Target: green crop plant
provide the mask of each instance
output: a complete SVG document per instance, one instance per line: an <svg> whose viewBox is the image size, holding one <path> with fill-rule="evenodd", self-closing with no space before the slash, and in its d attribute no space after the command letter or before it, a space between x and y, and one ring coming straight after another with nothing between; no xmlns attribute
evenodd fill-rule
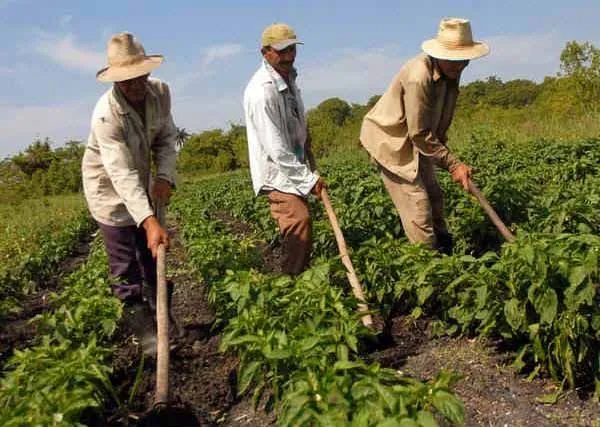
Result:
<svg viewBox="0 0 600 427"><path fill-rule="evenodd" d="M415 425L436 425L433 412L458 425L463 421L462 403L449 391L450 384L443 375L434 380L437 386L406 378L394 372L361 362L360 348L362 339L373 334L361 324L356 301L349 293L342 265L335 257L327 259L325 250L320 263L296 278L258 271L261 261L253 245L269 238L269 231L261 229L260 223L244 237L232 235L232 230L216 218L224 213L251 218L259 212L267 213L259 202L250 204L236 193L237 178L232 173L234 182L202 180L198 185L181 190L172 206L183 226L183 233L192 264L201 276L209 291L209 299L216 311L218 322L224 327L221 348L238 356L238 394L251 393L256 404L265 397L268 409L277 404L280 425L299 425L293 414L299 411L310 415L309 407L297 407L306 375L331 380L322 384L323 397L335 399L338 385L345 384L344 395L347 408L333 406L318 409L318 417L303 421L308 425L335 419L365 419L368 411L375 410L390 422L396 420ZM393 404L386 398L375 400L368 396L372 392L392 396ZM223 203L214 203L212 197L220 192L227 188ZM345 386L357 381L356 394ZM255 206L252 212L247 206Z"/></svg>
<svg viewBox="0 0 600 427"><path fill-rule="evenodd" d="M83 425L81 420L101 409L107 399L118 399L110 381L110 356L112 352L110 341L122 312L121 303L111 295L107 277L106 260L102 246L97 242L87 263L67 278L62 293L51 297L56 310L38 316L34 321L38 324L40 332L35 345L22 351L16 351L5 367L5 375L0 381L0 424L4 426L56 425Z"/></svg>
<svg viewBox="0 0 600 427"><path fill-rule="evenodd" d="M81 196L77 195L25 200L20 204L4 206L0 209L0 218L5 227L0 235L0 313L6 314L20 311L23 297L36 291L40 285L55 275L60 262L70 254L82 237L92 231L96 225L90 218Z"/></svg>

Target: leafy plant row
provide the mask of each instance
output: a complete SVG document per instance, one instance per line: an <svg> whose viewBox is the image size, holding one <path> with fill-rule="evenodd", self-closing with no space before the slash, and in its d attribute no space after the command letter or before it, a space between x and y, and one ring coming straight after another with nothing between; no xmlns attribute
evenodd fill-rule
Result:
<svg viewBox="0 0 600 427"><path fill-rule="evenodd" d="M459 156L477 168L475 180L505 223L517 230L548 233L583 233L600 234L600 216L596 214L600 209L600 140L588 140L568 142L537 141L523 146L511 146L498 142L474 140L463 146ZM369 238L404 237L398 216L375 168L362 156L354 152L319 163L319 169L329 185L329 193L349 244L356 248ZM260 230L269 239L275 238L276 232L265 198L255 198L251 188L248 171L244 170L200 181L197 185L203 188L196 196L205 208L224 211ZM455 239L455 253L480 255L489 250L498 251L503 240L475 200L471 198L444 173L438 175L445 197L447 223ZM329 237L329 228L321 204L312 198L309 201L315 219L314 232L317 254L331 256L335 254L335 243Z"/></svg>
<svg viewBox="0 0 600 427"><path fill-rule="evenodd" d="M56 426L80 426L92 418L108 396L115 398L109 376L111 372L109 357L111 353L110 340L122 312L121 303L111 295L106 270L106 258L100 241L96 241L87 263L64 280L65 289L60 295L52 294L55 310L38 316L34 320L39 332L36 345L22 351L17 350L5 367L5 375L0 381L0 424L4 426L29 426L33 425Z"/></svg>
<svg viewBox="0 0 600 427"><path fill-rule="evenodd" d="M457 379L449 373L442 373L427 384L406 377L396 371L382 368L377 364L368 365L359 357L361 340L370 334L362 325L356 312L356 301L343 291L343 272L339 263L320 263L296 278L257 272L262 260L255 246L256 237L234 236L223 223L214 220L209 210L184 191L176 200L174 207L179 216L190 259L209 287L210 301L216 309L218 318L225 326L221 343L222 349L231 351L239 357L238 386L240 393L252 392L256 403L263 398L268 407L276 406L280 425L353 425L360 426L383 425L429 426L438 424L433 414L437 412L449 422L460 424L463 420L463 405L449 390Z"/></svg>
<svg viewBox="0 0 600 427"><path fill-rule="evenodd" d="M530 370L530 375L549 374L559 382L571 386L593 382L599 387L600 310L598 264L600 221L597 213L600 208L600 144L595 140L566 143L539 141L521 147L475 140L460 156L482 169L476 176L483 190L502 217L517 232L517 242L505 245L481 208L445 175L440 176L447 203L448 222L457 242L453 256L440 256L419 246L406 245L396 213L374 169L361 157L354 155L323 163L322 169L347 240L354 252L355 266L370 300L387 319L398 311L438 318L438 331L449 333L482 334L500 338L518 348L515 358L517 368ZM224 178L208 179L188 188L189 197L206 211L223 211L254 226L263 238L273 239L276 231L264 199L253 197L247 172L239 172ZM336 249L321 207L311 199L314 221L315 253L328 261L336 257Z"/></svg>
<svg viewBox="0 0 600 427"><path fill-rule="evenodd" d="M4 261L0 267L0 311L4 314L20 310L19 304L25 295L35 291L38 285L56 274L56 268L70 253L83 236L91 232L95 225L84 206L72 206L63 217L50 218L45 225L32 225L26 236L20 237L26 242L25 249L0 251L10 258ZM48 212L49 217L58 213ZM11 220L14 225L18 225L18 221ZM16 242L11 242L12 247L16 247Z"/></svg>
<svg viewBox="0 0 600 427"><path fill-rule="evenodd" d="M600 298L598 294L600 237L592 235L551 235L521 233L513 244L504 244L499 254L490 251L478 259L469 255L441 257L422 247L375 240L365 243L355 254L357 268L362 274L363 283L367 283L371 300L376 301L382 314L389 316L394 309L409 313L416 317L426 314L437 318L437 330L441 333L481 334L501 339L519 348L514 362L519 369L529 368L531 378L541 372L547 372L556 380L571 387L585 385L599 384Z"/></svg>

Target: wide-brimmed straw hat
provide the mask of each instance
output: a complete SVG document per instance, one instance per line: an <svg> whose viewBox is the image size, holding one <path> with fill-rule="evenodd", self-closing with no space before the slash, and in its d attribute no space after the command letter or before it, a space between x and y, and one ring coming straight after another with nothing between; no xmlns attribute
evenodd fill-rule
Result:
<svg viewBox="0 0 600 427"><path fill-rule="evenodd" d="M262 48L269 46L278 51L286 48L292 45L299 44L303 44L303 42L297 38L296 34L292 28L288 25L283 23L274 23L266 28L262 33L261 44Z"/></svg>
<svg viewBox="0 0 600 427"><path fill-rule="evenodd" d="M460 18L443 18L440 23L437 38L428 40L422 43L422 50L429 55L435 58L449 60L469 60L481 57L489 53L489 47L486 43L473 41L471 26L469 20Z"/></svg>
<svg viewBox="0 0 600 427"><path fill-rule="evenodd" d="M146 55L144 48L135 38L132 34L123 31L122 33L112 36L108 43L107 48L108 65L97 72L96 76L97 80L104 82L117 82L132 79L149 73L160 65L164 59L162 55Z"/></svg>

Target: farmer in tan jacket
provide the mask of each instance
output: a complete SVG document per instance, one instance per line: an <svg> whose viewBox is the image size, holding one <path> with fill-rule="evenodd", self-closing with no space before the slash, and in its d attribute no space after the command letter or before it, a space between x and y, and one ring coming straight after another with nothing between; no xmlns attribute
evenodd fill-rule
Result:
<svg viewBox="0 0 600 427"><path fill-rule="evenodd" d="M452 249L452 239L447 229L443 213L443 197L435 176L435 166L448 170L454 180L468 190L472 169L454 156L447 146L447 132L453 118L461 73L471 60L485 55L490 51L486 44L473 41L470 21L457 18L443 18L440 24L437 37L422 44L423 53L408 61L394 78L388 89L363 119L360 137L361 143L378 165L382 179L400 216L405 233L410 242L422 242L442 252L449 253Z"/></svg>
<svg viewBox="0 0 600 427"><path fill-rule="evenodd" d="M92 114L91 129L82 163L83 186L89 209L102 232L110 266L110 273L114 280L112 287L113 293L125 303L139 307L142 303L142 289L144 281L150 291L149 302L153 303L156 286L156 252L159 244L168 245L168 234L155 217L153 207L158 202L165 203L169 200L175 177L176 143L176 128L172 120L169 87L159 80L149 78L149 73L163 62L162 55L146 55L143 46L130 33L121 33L112 37L108 44L108 66L97 72L97 79L102 82L114 82L113 86L101 96ZM151 159L156 167L156 177L151 180Z"/></svg>

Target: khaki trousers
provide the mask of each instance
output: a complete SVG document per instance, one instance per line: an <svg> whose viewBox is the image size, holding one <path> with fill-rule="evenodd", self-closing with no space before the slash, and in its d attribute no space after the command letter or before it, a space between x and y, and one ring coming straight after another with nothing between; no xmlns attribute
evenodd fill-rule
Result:
<svg viewBox="0 0 600 427"><path fill-rule="evenodd" d="M296 275L302 272L308 267L310 259L312 244L312 225L307 201L303 198L296 195L273 190L268 192L267 196L270 206L272 216L278 223L282 240L282 260L281 264L282 272L287 274Z"/></svg>
<svg viewBox="0 0 600 427"><path fill-rule="evenodd" d="M419 162L419 171L415 180L411 182L396 175L379 165L380 173L384 184L398 212L406 235L411 243L423 242L433 248L438 248L437 235L447 235L448 233L443 211L443 196L435 175L434 163L428 158L420 155Z"/></svg>

